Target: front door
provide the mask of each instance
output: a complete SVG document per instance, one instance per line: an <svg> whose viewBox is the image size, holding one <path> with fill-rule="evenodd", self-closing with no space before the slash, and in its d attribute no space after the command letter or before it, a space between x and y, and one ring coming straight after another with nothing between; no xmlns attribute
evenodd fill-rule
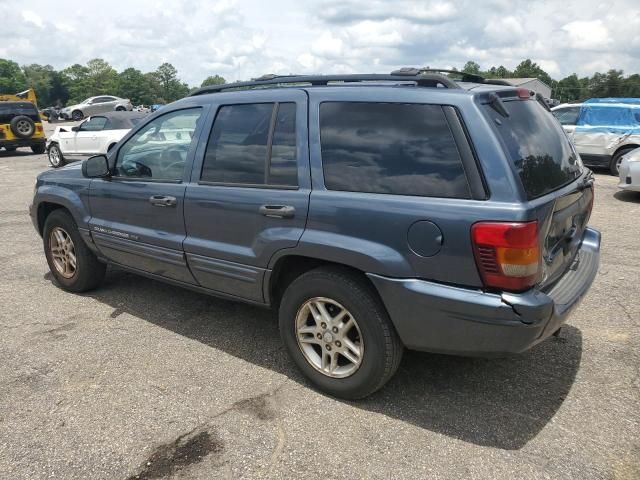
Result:
<svg viewBox="0 0 640 480"><path fill-rule="evenodd" d="M93 154L99 152L98 146L99 142L97 133L103 130L107 123L107 118L102 116L93 116L81 124L75 134L75 140L74 153L83 154Z"/></svg>
<svg viewBox="0 0 640 480"><path fill-rule="evenodd" d="M264 301L262 290L263 276L274 253L281 249L295 247L303 232L308 212L310 184L307 138L307 100L304 92L292 90L257 94L252 97L253 102L219 106L209 137L206 150L196 163L185 197L185 220L187 235L184 246L190 268L198 282L207 288L258 302Z"/></svg>
<svg viewBox="0 0 640 480"><path fill-rule="evenodd" d="M190 172L200 126L199 119L205 115L202 108L190 108L169 112L144 125L122 145L114 155L115 163L112 177L105 179L93 179L90 188L90 204L92 217L90 221L91 234L101 253L113 262L160 276L188 283L195 283L186 263L182 246L185 235L183 208L186 178ZM172 131L188 129L191 135L182 135L179 139Z"/></svg>

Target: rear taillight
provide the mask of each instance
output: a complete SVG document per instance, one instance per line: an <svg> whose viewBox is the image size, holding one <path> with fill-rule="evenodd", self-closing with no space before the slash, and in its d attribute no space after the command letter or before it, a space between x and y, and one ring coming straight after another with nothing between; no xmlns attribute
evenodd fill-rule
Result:
<svg viewBox="0 0 640 480"><path fill-rule="evenodd" d="M523 88L518 88L517 91L518 97L521 99L530 99L532 95L532 93L529 89Z"/></svg>
<svg viewBox="0 0 640 480"><path fill-rule="evenodd" d="M472 225L472 239L476 263L485 287L514 291L525 291L536 283L540 267L540 250L538 240L538 226L537 221L531 222L480 222Z"/></svg>

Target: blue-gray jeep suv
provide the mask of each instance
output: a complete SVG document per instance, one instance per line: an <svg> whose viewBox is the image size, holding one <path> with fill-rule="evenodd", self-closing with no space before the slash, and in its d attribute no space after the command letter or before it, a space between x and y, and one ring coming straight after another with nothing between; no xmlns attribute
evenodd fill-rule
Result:
<svg viewBox="0 0 640 480"><path fill-rule="evenodd" d="M557 121L531 92L467 77L458 82L433 71L403 69L388 75L311 76L264 77L252 82L206 87L148 117L107 154L39 176L30 216L43 241L46 258L56 282L67 291L82 292L99 286L108 263L156 279L209 294L278 308L282 339L297 366L318 388L342 398L361 398L381 387L396 371L404 348L464 355L484 355L522 352L556 332L589 288L598 270L600 234L587 226L594 199L593 180Z"/></svg>

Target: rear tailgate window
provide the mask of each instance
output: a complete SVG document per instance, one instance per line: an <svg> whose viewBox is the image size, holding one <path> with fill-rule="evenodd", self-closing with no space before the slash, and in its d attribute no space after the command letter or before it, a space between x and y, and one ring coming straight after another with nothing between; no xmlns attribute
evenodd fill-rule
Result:
<svg viewBox="0 0 640 480"><path fill-rule="evenodd" d="M582 164L561 127L553 116L534 100L502 100L503 106L510 116L506 117L501 115L489 105L483 106L486 115L492 118L492 122L521 181L528 199L534 199L556 190L570 183L582 174Z"/></svg>

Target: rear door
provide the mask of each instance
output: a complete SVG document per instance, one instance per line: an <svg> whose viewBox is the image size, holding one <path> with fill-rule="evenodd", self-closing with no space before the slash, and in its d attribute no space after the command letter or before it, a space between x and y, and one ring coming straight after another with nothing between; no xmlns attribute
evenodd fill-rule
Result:
<svg viewBox="0 0 640 480"><path fill-rule="evenodd" d="M218 105L213 125L210 130L206 149L194 167L192 181L187 188L185 199L185 221L187 232L184 248L190 268L198 282L206 288L260 302L263 301L262 287L263 275L273 254L282 249L294 247L302 235L306 223L310 189L307 140L307 97L303 91L287 90L251 96L252 102L231 102Z"/></svg>
<svg viewBox="0 0 640 480"><path fill-rule="evenodd" d="M542 285L552 283L571 265L580 246L593 204L593 188L582 188L581 184L587 172L573 147L554 118L536 102L532 100L513 99L502 102L509 116L498 116L492 106L484 105L485 113L493 119L499 117L499 122L491 122L503 144L514 169L520 180L525 198L533 216L538 220L543 256L543 268Z"/></svg>
<svg viewBox="0 0 640 480"><path fill-rule="evenodd" d="M196 283L187 266L181 244L186 237L183 211L185 191L201 125L199 121L206 113L203 108L195 107L171 111L152 120L125 141L117 152L113 177L92 180L90 188L90 203L91 213L90 228L94 240L103 255L114 262L146 272L187 283ZM191 135L185 135L178 139L174 136L167 140L165 134L176 129L190 129Z"/></svg>

